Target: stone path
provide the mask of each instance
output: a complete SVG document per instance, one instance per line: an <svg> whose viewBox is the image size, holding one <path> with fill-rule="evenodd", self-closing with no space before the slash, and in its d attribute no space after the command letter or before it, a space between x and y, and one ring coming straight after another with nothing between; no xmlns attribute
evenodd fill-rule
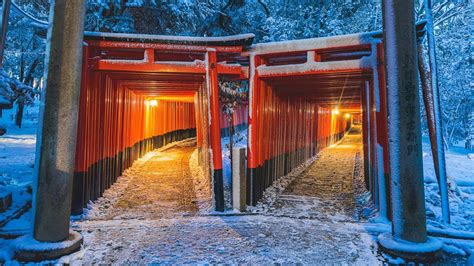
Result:
<svg viewBox="0 0 474 266"><path fill-rule="evenodd" d="M361 141L355 136L349 136L339 146L327 149L313 165L295 180L279 198L274 207L274 213L226 217L214 216L200 216L197 212L196 195L189 169L189 159L194 147L183 145L160 152L153 152L135 163L104 197L96 202L84 220L75 222L72 228L81 232L85 239L82 254L64 258L62 262L121 264L140 263L188 264L201 263L247 263L258 264L281 263L347 263L380 264L380 259L376 252L374 237L360 224L348 222L351 211L354 207L351 176L355 152L360 148L357 143ZM331 217L340 215L341 219Z"/></svg>
<svg viewBox="0 0 474 266"><path fill-rule="evenodd" d="M332 224L315 220L256 215L223 217L209 216L195 216L170 219L148 220L129 220L85 221L75 225L74 229L80 231L84 238L85 245L83 253L79 257L63 261L71 263L128 265L133 264L141 265L150 263L179 265L186 264L247 264L256 265L300 263L307 264L378 265L382 263L377 255L373 236L367 233L363 225L351 223Z"/></svg>
<svg viewBox="0 0 474 266"><path fill-rule="evenodd" d="M358 177L354 180L354 172L356 155L361 152L361 136L359 127L354 127L350 133L338 144L321 151L317 159L312 165L296 178L290 184L272 205L267 213L271 215L299 218L309 218L318 219L324 221L332 220L345 221L352 221L357 217L355 204L356 200L355 187L354 182L360 181Z"/></svg>
<svg viewBox="0 0 474 266"><path fill-rule="evenodd" d="M195 149L194 142L185 142L163 151L154 151L135 163L132 168L127 170L125 174L126 181L118 195L114 194L117 190L107 191L104 197L97 202L88 218L92 220L135 219L154 219L167 218L195 214L198 209L196 202L196 194L194 190L193 179L189 167L189 160L192 153ZM119 180L118 186L121 186L120 182L125 180Z"/></svg>

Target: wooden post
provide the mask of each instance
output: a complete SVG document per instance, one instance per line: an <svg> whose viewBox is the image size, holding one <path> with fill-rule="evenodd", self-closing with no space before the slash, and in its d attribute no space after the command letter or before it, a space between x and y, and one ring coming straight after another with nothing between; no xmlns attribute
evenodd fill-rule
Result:
<svg viewBox="0 0 474 266"><path fill-rule="evenodd" d="M258 171L259 164L257 151L258 139L258 121L257 116L259 97L259 93L261 89L260 82L258 76L257 67L261 64L261 58L251 53L250 58L250 66L249 89L249 102L248 125L248 137L247 172L247 204L255 206L258 200L257 195L257 184L259 176Z"/></svg>
<svg viewBox="0 0 474 266"><path fill-rule="evenodd" d="M414 20L414 7L413 0L402 1L386 0L384 4L384 31L388 101L390 160L390 171L392 183L393 227L394 236L407 241L421 243L426 241L426 224L422 160L420 114L418 86L415 25Z"/></svg>
<svg viewBox="0 0 474 266"><path fill-rule="evenodd" d="M210 117L209 119L210 123L210 132L212 156L213 174L213 183L214 199L215 211L224 211L225 207L224 201L222 159L220 126L219 113L220 115L219 100L219 95L217 65L217 57L215 49L209 49L206 54L206 77L209 101Z"/></svg>

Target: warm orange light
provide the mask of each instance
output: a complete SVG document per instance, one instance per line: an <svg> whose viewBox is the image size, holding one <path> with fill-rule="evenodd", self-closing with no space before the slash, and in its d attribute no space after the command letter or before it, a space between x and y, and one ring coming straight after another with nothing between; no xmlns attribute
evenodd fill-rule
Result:
<svg viewBox="0 0 474 266"><path fill-rule="evenodd" d="M340 109L336 108L331 112L335 115L338 115L339 114L339 110Z"/></svg>
<svg viewBox="0 0 474 266"><path fill-rule="evenodd" d="M345 116L348 120L351 116L349 113L346 113Z"/></svg>

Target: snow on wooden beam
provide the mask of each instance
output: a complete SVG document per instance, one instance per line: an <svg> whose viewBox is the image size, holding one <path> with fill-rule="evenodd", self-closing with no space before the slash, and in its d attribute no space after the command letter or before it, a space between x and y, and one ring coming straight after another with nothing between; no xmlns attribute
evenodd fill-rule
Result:
<svg viewBox="0 0 474 266"><path fill-rule="evenodd" d="M84 35L85 39L91 39L98 40L134 42L146 42L153 43L172 44L189 45L216 46L247 46L251 45L255 36L254 34L242 34L229 36L215 37L205 37L185 36L163 35L137 34L116 33L96 32L90 32L86 31Z"/></svg>
<svg viewBox="0 0 474 266"><path fill-rule="evenodd" d="M165 62L165 61L150 63L146 60L112 60L108 59L104 60L99 60L97 63L96 70L109 71L121 71L144 72L158 72L181 73L205 73L205 65L195 62L178 62L180 61L172 62Z"/></svg>
<svg viewBox="0 0 474 266"><path fill-rule="evenodd" d="M300 75L315 74L339 71L352 72L359 72L365 70L371 70L371 61L370 57L364 57L361 59L340 61L320 62L309 62L302 64L285 65L273 66L267 66L263 65L258 67L257 70L261 78L270 77L276 77L287 76Z"/></svg>
<svg viewBox="0 0 474 266"><path fill-rule="evenodd" d="M98 60L96 68L97 70L118 71L131 71L135 72L139 71L148 72L161 72L184 73L196 73L205 74L205 65L204 61L196 60L192 62L174 61L165 61L153 62L152 53L148 53L148 49L144 60L120 60L108 59ZM217 63L217 71L219 74L230 75L236 75L242 78L248 77L248 70L244 67L238 64Z"/></svg>
<svg viewBox="0 0 474 266"><path fill-rule="evenodd" d="M218 74L229 75L237 75L242 79L246 79L248 78L248 74L249 72L248 67L244 67L239 64L234 64L218 63L217 66L217 70Z"/></svg>
<svg viewBox="0 0 474 266"><path fill-rule="evenodd" d="M275 42L257 44L251 48L251 51L257 55L284 53L315 50L321 49L345 47L364 45L370 44L373 37L377 33L371 32L369 33L362 33L316 38L296 40Z"/></svg>
<svg viewBox="0 0 474 266"><path fill-rule="evenodd" d="M106 77L110 78L113 80L131 81L135 81L139 80L141 82L177 82L181 83L186 82L193 82L200 83L204 82L204 78L202 74L198 74L190 75L192 74L170 73L151 73L129 72L105 72Z"/></svg>
<svg viewBox="0 0 474 266"><path fill-rule="evenodd" d="M262 43L257 44L251 47L248 52L242 54L247 56L251 53L258 55L266 55L284 53L291 53L305 51L331 49L344 48L353 48L358 46L369 45L373 42L379 42L382 38L382 31L375 31L371 32L359 33L352 34L332 36L325 37L276 42ZM416 24L417 36L419 37L423 36L426 21L420 21Z"/></svg>
<svg viewBox="0 0 474 266"><path fill-rule="evenodd" d="M201 52L205 52L209 48L214 48L219 53L239 53L244 49L240 46L208 46L194 45L172 44L146 43L136 42L130 42L108 41L87 40L88 46L95 47L105 48L126 49L152 49L166 51L178 51Z"/></svg>

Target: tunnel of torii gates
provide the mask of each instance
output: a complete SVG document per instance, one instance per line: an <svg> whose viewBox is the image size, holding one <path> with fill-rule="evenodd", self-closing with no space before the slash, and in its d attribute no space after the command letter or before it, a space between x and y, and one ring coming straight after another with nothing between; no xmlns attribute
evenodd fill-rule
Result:
<svg viewBox="0 0 474 266"><path fill-rule="evenodd" d="M249 91L248 103L241 103L234 114L234 125L238 130L248 130L246 192L248 205L255 205L262 197L265 190L277 179L287 174L323 149L338 142L354 123L362 123L362 130L365 184L382 216L390 219L391 200L387 110L387 91L384 60L384 46L381 32L376 32L279 42L253 44L254 34L247 34L224 37L187 37L86 32L84 36L82 70L72 195L59 195L67 203L72 197L71 214L81 214L88 203L100 197L134 161L150 151L176 141L196 136L199 164L209 181L214 210L224 212L223 171L221 137L226 134L229 124L223 116L219 100L218 78L240 81L248 81ZM49 224L47 218L35 225L37 239L45 241L59 241L64 238L63 228L68 228L68 221L62 221L62 214L56 225ZM41 215L48 206L39 199L36 216ZM423 34L423 29L418 29L418 35Z"/></svg>
<svg viewBox="0 0 474 266"><path fill-rule="evenodd" d="M287 174L326 147L339 141L350 128L354 119L362 122L364 146L366 185L374 195L378 195L376 175L387 173L386 157L379 166L376 159L377 145L382 147L380 156L384 156L387 147L385 93L380 93L379 87L384 86L383 53L379 33L371 33L252 45L254 35L248 34L221 38L179 37L86 33L84 38L82 82L80 95L75 172L73 184L72 214L81 214L89 201L97 199L134 161L150 151L176 141L196 136L200 168L207 174L213 189L213 206L216 211L224 211L223 174L221 137L227 133L228 122L222 113L219 101L218 77L230 80L249 80L249 102L236 107L233 120L235 129L248 130L247 177L247 204L254 205L262 198L264 190L278 178Z"/></svg>
<svg viewBox="0 0 474 266"><path fill-rule="evenodd" d="M247 80L249 87L249 101L236 107L233 120L235 129L248 130L247 163L247 205L255 205L262 198L264 190L277 179L287 174L323 149L339 141L354 123L362 123L364 169L366 186L383 215L390 218L390 182L389 178L386 91L382 32L375 32L281 42L253 44L254 34L247 34L217 38L209 37L186 37L86 32L84 37L82 74L72 201L72 214L81 214L89 202L99 198L134 161L150 151L176 141L196 136L199 165L210 180L213 192L213 206L216 211L224 211L223 174L221 137L226 135L230 126L222 113L219 98L218 77L236 81Z"/></svg>

